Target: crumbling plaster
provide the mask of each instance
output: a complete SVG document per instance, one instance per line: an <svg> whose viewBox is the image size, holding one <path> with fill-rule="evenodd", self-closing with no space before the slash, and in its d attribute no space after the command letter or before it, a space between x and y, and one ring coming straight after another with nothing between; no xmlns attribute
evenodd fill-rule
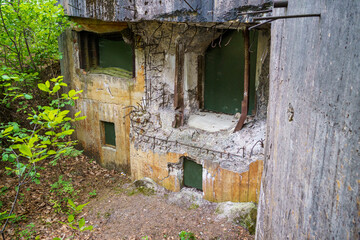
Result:
<svg viewBox="0 0 360 240"><path fill-rule="evenodd" d="M250 22L253 16L242 15L241 13L268 9L271 7L272 0L188 0L186 1L172 0L87 0L58 0L64 7L66 14L71 16L97 19L112 22L134 22L154 20L173 22L206 22L210 23L217 22L224 22L234 20L238 20L242 22Z"/></svg>
<svg viewBox="0 0 360 240"><path fill-rule="evenodd" d="M233 124L221 131L212 132L189 126L188 121L190 116L209 114L201 111L197 98L198 72L198 55L204 55L207 48L220 34L225 29L208 28L183 24L151 22L143 22L130 25L135 34L141 36L142 42L136 46L142 48L145 70L145 96L140 104L134 108L130 116L132 120L131 135L131 160L132 178L137 179L144 177L150 177L160 184L172 190L178 191L182 185L182 156L187 156L203 166L203 188L205 198L214 201L257 201L257 197L262 170L263 148L263 143L265 136L265 126L266 106L259 107L256 116L249 117L244 129L238 132L232 133L239 118L226 115L227 118L233 119ZM173 106L176 65L175 60L176 56L175 49L177 44L185 44L184 63L184 107L185 125L179 128L174 128L173 123L176 112ZM263 89L267 86L264 82L268 80L268 71L269 31L265 30L264 33L259 34L259 44L258 49L262 57L258 62L256 82L257 89ZM266 94L258 104L266 103ZM245 193L242 188L250 189L251 194ZM214 114L221 119L225 114ZM250 169L253 164L257 166L255 171ZM268 93L263 90L259 95ZM226 188L227 183L232 187Z"/></svg>
<svg viewBox="0 0 360 240"><path fill-rule="evenodd" d="M214 30L205 28L195 31L197 27L175 24L151 22L144 22L134 27L136 33L143 34L144 41L143 45L146 77L146 96L141 103L143 111L135 110L132 115L133 120L132 136L134 136L134 146L143 150L150 149L157 152L164 152L169 151L183 154L187 152L192 158L198 159L202 165L201 159L210 159L219 163L224 168L237 172L243 172L251 162L261 158L262 151L261 144L255 144L264 139L265 127L264 119L250 119L245 129L236 133L232 133L238 119L233 115L233 125L224 131L212 132L191 128L187 125L178 129L173 128L174 113L173 102L175 71L175 57L174 48L168 48L168 46L179 44L179 42L187 42L184 61L184 93L185 117L186 121L192 114L203 115L207 114L201 112L195 95L198 81L198 72L197 59L198 55L204 55L207 48L221 30ZM265 61L258 60L257 81L257 86L264 86L268 76L268 66L263 65L268 57L264 52L268 51L270 37L266 34L259 34L259 49ZM162 147L154 146L154 142L149 142L148 137L164 139L171 143L175 141L192 145L196 148L173 146L169 144L161 143ZM224 153L222 157L210 153L205 156L198 148L210 149ZM266 99L267 95L260 97ZM219 119L223 114L218 114ZM197 36L196 31L200 32ZM191 41L187 41L190 37ZM234 155L226 155L229 153ZM234 156L241 155L241 157Z"/></svg>
<svg viewBox="0 0 360 240"><path fill-rule="evenodd" d="M125 117L130 111L127 107L141 100L143 92L144 82L144 69L137 60L136 65L137 73L135 78L131 79L127 79L110 76L103 74L92 74L80 69L79 58L79 45L78 36L75 31L67 30L61 37L61 43L60 47L65 56L62 62L62 70L65 80L68 84L69 88L83 91L75 106L70 110L74 113L80 111L88 117L84 120L76 123L75 137L87 154L97 160L103 165L109 168L114 168L125 171L130 171L130 146L129 139L130 123L129 119ZM116 142L116 146L105 146L101 134L101 121L114 122L115 126ZM137 52L142 51L137 48Z"/></svg>
<svg viewBox="0 0 360 240"><path fill-rule="evenodd" d="M236 133L232 133L238 118L233 116L234 125L221 131L211 132L189 127L187 120L192 115L202 115L197 94L198 74L198 56L203 56L208 46L220 36L226 29L210 28L186 24L151 22L132 23L128 25L135 34L135 59L136 77L132 79L124 79L102 74L93 74L80 69L78 53L79 46L76 32L68 31L62 36L62 46L66 60L61 63L66 80L71 88L80 89L84 91L76 106L71 110L75 112L81 110L88 119L78 124L75 136L88 154L99 160L101 164L109 168L115 168L130 172L134 179L149 177L170 190L177 191L182 187L182 156L187 156L203 166L203 178L204 198L213 201L257 201L262 170L263 144L265 129L265 120L256 116L249 117L244 129ZM185 125L179 128L173 128L175 112L173 108L176 48L179 43L184 45L184 106ZM105 146L101 140L100 121L115 122L116 147ZM267 79L268 66L266 61L260 61L257 72L257 87L262 86ZM259 34L266 40L260 40L262 53L268 50L268 34ZM96 32L102 32L96 30L96 25L88 24Z"/></svg>

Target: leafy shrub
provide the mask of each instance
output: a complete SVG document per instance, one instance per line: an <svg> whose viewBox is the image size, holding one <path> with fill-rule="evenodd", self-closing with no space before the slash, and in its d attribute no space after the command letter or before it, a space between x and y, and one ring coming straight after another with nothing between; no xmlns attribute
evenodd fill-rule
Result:
<svg viewBox="0 0 360 240"><path fill-rule="evenodd" d="M179 234L180 239L183 240L196 240L195 235L191 232L183 231L182 230Z"/></svg>

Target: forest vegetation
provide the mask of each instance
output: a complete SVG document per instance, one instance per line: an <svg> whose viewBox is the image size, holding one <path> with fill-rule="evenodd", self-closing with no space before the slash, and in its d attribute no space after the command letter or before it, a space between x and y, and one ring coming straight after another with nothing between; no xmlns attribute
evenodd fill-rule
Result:
<svg viewBox="0 0 360 240"><path fill-rule="evenodd" d="M58 49L58 37L71 23L65 15L62 6L58 5L56 0L4 0L0 4L0 119L0 147L2 174L11 177L17 176L17 184L11 187L1 184L0 194L5 197L14 191L11 202L0 201L0 211L1 235L4 240L9 223L15 223L24 217L16 213L17 205L22 201L23 191L33 184L39 184L43 176L39 172L40 168L46 175L46 168L44 162L54 166L60 158L78 152L73 147L77 143L69 138L74 130L71 123L86 118L79 112L71 117L66 107L72 105L82 91L66 90L67 84L63 82L63 77L58 75L59 61L62 56ZM68 219L66 223L73 228L81 231L93 229L91 225L86 227L84 218L76 220L76 216L86 204L76 206L71 198L66 199L58 204L67 206ZM57 184L62 186L53 186L54 189L64 190L64 181L60 178Z"/></svg>

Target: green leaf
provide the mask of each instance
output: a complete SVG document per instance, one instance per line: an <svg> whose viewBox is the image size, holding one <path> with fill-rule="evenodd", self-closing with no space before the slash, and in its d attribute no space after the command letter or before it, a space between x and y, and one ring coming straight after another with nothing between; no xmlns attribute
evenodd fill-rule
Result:
<svg viewBox="0 0 360 240"><path fill-rule="evenodd" d="M48 92L50 92L49 88L45 85L46 84L41 83L39 85L38 83L38 88L43 91Z"/></svg>
<svg viewBox="0 0 360 240"><path fill-rule="evenodd" d="M51 144L51 141L47 140L43 140L45 141L41 141L41 144L46 144L47 145Z"/></svg>
<svg viewBox="0 0 360 240"><path fill-rule="evenodd" d="M24 94L25 99L29 99L27 100L33 99L32 95L26 94Z"/></svg>
<svg viewBox="0 0 360 240"><path fill-rule="evenodd" d="M10 80L10 77L7 75L2 75L2 78L5 80Z"/></svg>
<svg viewBox="0 0 360 240"><path fill-rule="evenodd" d="M53 155L57 153L57 152L53 150L50 150L46 153L49 155Z"/></svg>
<svg viewBox="0 0 360 240"><path fill-rule="evenodd" d="M80 219L79 222L79 228L82 229L83 228L85 224L85 220L84 217Z"/></svg>
<svg viewBox="0 0 360 240"><path fill-rule="evenodd" d="M74 119L76 120L74 121L78 121L86 119L87 116L82 116Z"/></svg>
<svg viewBox="0 0 360 240"><path fill-rule="evenodd" d="M38 136L36 135L30 139L29 142L29 147L33 147L34 143L39 140Z"/></svg>
<svg viewBox="0 0 360 240"><path fill-rule="evenodd" d="M76 211L81 211L88 203L89 205L89 202L78 206L74 209L76 209Z"/></svg>
<svg viewBox="0 0 360 240"><path fill-rule="evenodd" d="M9 126L9 127L5 129L2 133L3 135L12 131L14 128L13 126Z"/></svg>
<svg viewBox="0 0 360 240"><path fill-rule="evenodd" d="M22 144L21 146L20 144L19 151L26 156L31 157L32 157L32 153L30 148L28 148L30 147L24 144Z"/></svg>
<svg viewBox="0 0 360 240"><path fill-rule="evenodd" d="M31 161L28 162L32 163L35 163L40 161L48 157L50 155L45 155L39 158L37 158Z"/></svg>
<svg viewBox="0 0 360 240"><path fill-rule="evenodd" d="M77 114L76 112L74 116L77 117L81 112L82 111L78 111Z"/></svg>
<svg viewBox="0 0 360 240"><path fill-rule="evenodd" d="M89 231L93 230L93 226L91 225L89 226L88 226L84 228L83 227L83 231L89 230Z"/></svg>
<svg viewBox="0 0 360 240"><path fill-rule="evenodd" d="M60 90L61 87L59 85L55 85L52 91L54 92L52 93L54 93Z"/></svg>
<svg viewBox="0 0 360 240"><path fill-rule="evenodd" d="M68 218L68 222L70 223L74 221L74 215L69 215Z"/></svg>
<svg viewBox="0 0 360 240"><path fill-rule="evenodd" d="M68 204L75 209L76 209L76 206L71 199L68 199Z"/></svg>
<svg viewBox="0 0 360 240"><path fill-rule="evenodd" d="M48 115L49 120L52 120L50 121L54 120L54 111L50 111Z"/></svg>
<svg viewBox="0 0 360 240"><path fill-rule="evenodd" d="M74 131L74 129L72 129L62 132L62 135L71 135Z"/></svg>
<svg viewBox="0 0 360 240"><path fill-rule="evenodd" d="M48 89L50 88L50 82L48 81L46 81L45 84Z"/></svg>
<svg viewBox="0 0 360 240"><path fill-rule="evenodd" d="M8 216L6 211L5 211L1 213L0 214L0 221L2 220L14 218L17 216L14 214L13 214L9 216Z"/></svg>
<svg viewBox="0 0 360 240"><path fill-rule="evenodd" d="M76 93L76 91L72 89L72 91L71 89L68 93L69 97L73 97Z"/></svg>

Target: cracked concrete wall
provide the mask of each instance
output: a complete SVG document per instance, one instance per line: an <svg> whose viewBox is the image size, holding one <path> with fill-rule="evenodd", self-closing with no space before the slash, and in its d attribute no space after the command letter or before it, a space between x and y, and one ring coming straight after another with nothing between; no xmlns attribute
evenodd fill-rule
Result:
<svg viewBox="0 0 360 240"><path fill-rule="evenodd" d="M207 48L213 40L219 37L222 29L218 29L182 24L161 23L155 22L142 22L130 25L135 34L141 36L143 42L137 46L142 48L145 70L145 94L140 107L136 108L131 115L132 122L131 133L131 166L133 179L140 179L144 177L150 177L159 184L173 191L179 191L183 186L181 157L188 156L203 167L203 186L204 198L211 201L252 201L257 202L262 170L263 150L262 141L265 137L265 124L267 97L265 89L267 84L269 67L266 53L269 49L269 30L260 31L258 48L262 54L258 62L256 81L259 90L258 105L262 105L256 116L249 117L245 128L239 132L231 133L238 119L234 116L229 116L233 122L233 126L222 131L211 132L189 126L188 121L190 116L202 113L199 105L197 93L199 68L198 63L198 57L204 55ZM174 128L173 123L176 113L174 109L174 100L176 65L176 54L175 45L185 43L183 74L184 86L184 109L185 123L183 127ZM220 120L225 114L218 114Z"/></svg>
<svg viewBox="0 0 360 240"><path fill-rule="evenodd" d="M173 22L222 22L236 20L243 22L250 22L249 16L238 14L243 12L270 9L272 0L189 0L185 1L171 0L109 0L105 1L101 0L58 0L58 2L64 6L65 11L68 16L90 18L113 22L119 21L136 22L147 20L155 20Z"/></svg>
<svg viewBox="0 0 360 240"><path fill-rule="evenodd" d="M130 121L125 116L131 111L126 107L140 101L142 97L144 84L144 67L140 65L140 60L136 62L137 73L135 78L131 79L120 78L102 74L94 74L86 72L80 68L79 59L79 41L77 32L68 30L61 35L60 44L60 48L65 55L61 63L64 81L68 83L69 88L83 91L75 106L71 110L72 113L82 111L81 115L87 115L86 119L76 123L76 130L73 136L76 138L86 154L95 159L102 165L108 168L115 169L130 173L130 145L129 141ZM113 122L115 126L116 143L115 147L105 145L103 137L101 134L101 121L109 122Z"/></svg>
<svg viewBox="0 0 360 240"><path fill-rule="evenodd" d="M209 131L189 126L189 118L195 115L207 118L206 113L201 112L198 94L199 72L204 70L198 66L198 58L205 55L207 47L220 36L224 29L197 25L149 21L128 24L135 36L135 60L136 78L126 79L100 74L93 74L80 69L78 36L75 31L68 31L63 34L61 44L64 54L62 70L70 87L85 90L72 112L81 110L83 114L88 116L86 120L78 123L75 135L87 154L98 160L102 165L131 173L133 180L148 177L170 190L178 191L183 187L182 156L188 156L203 167L203 186L204 198L211 201L257 201L262 170L263 150L262 142L265 137L265 120L258 116L249 116L244 129L236 133L231 133L238 120L238 117L215 113L220 122L224 119L231 122L231 126L219 131ZM176 67L176 47L180 43L184 49L183 79L184 83L184 127L173 128L173 123L176 113L174 109L174 99ZM86 30L101 33L122 30L127 25L123 23L107 23L86 19L74 18L84 27L75 30ZM116 147L104 146L101 134L101 121L114 122L116 135ZM260 90L266 85L268 69L267 61L258 60L257 77L257 85ZM264 34L259 34L260 38L258 48L263 54L269 43L268 31L264 29ZM263 92L258 93L263 99L268 97ZM241 30L245 25L237 25ZM265 103L259 101L260 105Z"/></svg>

